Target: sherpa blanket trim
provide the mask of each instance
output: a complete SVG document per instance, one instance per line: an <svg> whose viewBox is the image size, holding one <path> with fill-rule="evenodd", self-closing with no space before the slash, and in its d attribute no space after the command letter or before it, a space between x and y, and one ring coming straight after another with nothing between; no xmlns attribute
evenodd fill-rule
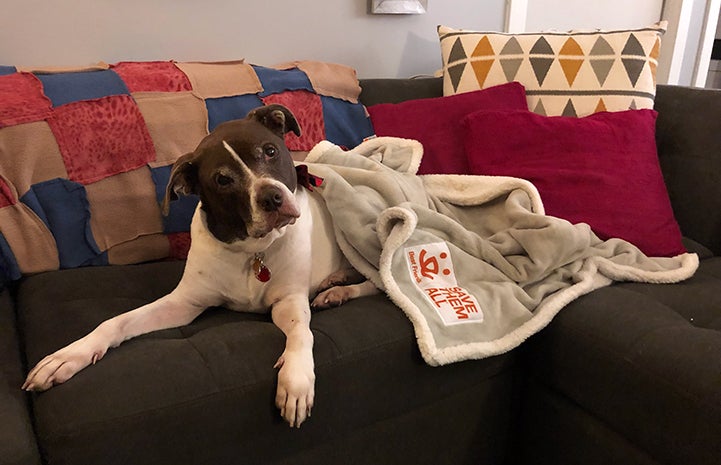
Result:
<svg viewBox="0 0 721 465"><path fill-rule="evenodd" d="M312 173L326 180L317 190L324 199L332 217L338 244L352 265L387 294L412 322L423 359L430 365L442 365L463 360L484 358L509 351L543 328L568 304L580 296L617 281L631 281L651 283L674 283L690 278L698 267L698 257L692 253L670 258L649 258L631 244L620 239L600 240L585 223L573 225L562 219L546 216L536 187L526 180L507 177L444 175L415 176L422 156L422 146L418 141L386 137L370 139L349 152L325 140L317 144L304 161Z"/></svg>

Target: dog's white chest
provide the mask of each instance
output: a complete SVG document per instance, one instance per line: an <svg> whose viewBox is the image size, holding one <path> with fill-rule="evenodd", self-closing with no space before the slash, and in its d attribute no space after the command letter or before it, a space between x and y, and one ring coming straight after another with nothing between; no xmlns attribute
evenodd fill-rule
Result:
<svg viewBox="0 0 721 465"><path fill-rule="evenodd" d="M262 253L263 261L271 276L264 282L257 278L252 265L256 258L256 253L243 253L232 251L212 239L204 228L200 231L194 231L192 246L181 285L192 290L192 295L200 295L207 306L222 305L230 309L238 311L264 312L268 310L265 297L268 289L283 279L282 268L275 273Z"/></svg>
<svg viewBox="0 0 721 465"><path fill-rule="evenodd" d="M266 244L260 242L251 245L245 244L241 247L230 246L218 241L207 231L199 208L194 215L192 226L192 244L182 281L179 285L205 306L222 305L235 311L267 312L275 299L287 292L302 290L307 294L312 294L322 279L341 267L342 255L338 249L328 215L320 199L302 191L297 194L302 213L295 224L285 227L283 233L277 238L269 237ZM252 264L260 256L270 275L270 279L264 282L257 278Z"/></svg>

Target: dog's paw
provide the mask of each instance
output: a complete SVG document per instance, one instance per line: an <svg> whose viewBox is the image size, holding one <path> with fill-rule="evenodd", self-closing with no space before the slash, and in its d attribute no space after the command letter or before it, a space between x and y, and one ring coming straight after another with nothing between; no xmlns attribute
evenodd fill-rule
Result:
<svg viewBox="0 0 721 465"><path fill-rule="evenodd" d="M42 359L29 373L21 389L28 391L45 391L56 385L64 383L90 364L94 364L105 355L108 348L91 344L84 338L69 345Z"/></svg>
<svg viewBox="0 0 721 465"><path fill-rule="evenodd" d="M317 309L325 309L339 306L351 299L358 297L353 287L349 286L336 286L322 292L315 297L311 304L312 308Z"/></svg>
<svg viewBox="0 0 721 465"><path fill-rule="evenodd" d="M281 416L287 421L290 426L298 428L310 417L314 399L314 390L315 378L312 354L306 354L299 351L290 351L286 350L277 361L274 367L279 369L277 390L275 402L280 411Z"/></svg>
<svg viewBox="0 0 721 465"><path fill-rule="evenodd" d="M328 290L333 287L352 284L356 284L361 282L366 278L353 268L344 268L334 272L323 280L318 287L319 292Z"/></svg>

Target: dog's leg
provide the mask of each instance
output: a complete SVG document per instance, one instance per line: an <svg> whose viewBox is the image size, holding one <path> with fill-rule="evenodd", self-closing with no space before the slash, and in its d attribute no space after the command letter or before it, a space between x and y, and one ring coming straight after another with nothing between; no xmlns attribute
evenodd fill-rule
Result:
<svg viewBox="0 0 721 465"><path fill-rule="evenodd" d="M335 286L322 292L315 297L311 305L315 309L324 309L339 306L350 300L366 296L376 295L379 291L378 289L371 281L367 280L357 284Z"/></svg>
<svg viewBox="0 0 721 465"><path fill-rule="evenodd" d="M311 307L315 309L324 309L338 306L350 300L365 296L375 295L379 292L375 285L352 267L341 269L333 273L323 280L319 286L319 294L312 300Z"/></svg>
<svg viewBox="0 0 721 465"><path fill-rule="evenodd" d="M283 297L272 305L272 320L282 330L286 337L285 350L276 363L275 368L279 368L276 398L276 405L280 410L281 415L288 422L291 427L299 427L310 416L314 398L314 386L315 380L313 354L313 336L309 326L311 315L306 292L302 293L296 293Z"/></svg>
<svg viewBox="0 0 721 465"><path fill-rule="evenodd" d="M48 356L43 359L30 371L21 389L29 391L43 391L64 382L89 365L95 363L103 357L109 348L117 347L124 341L136 336L157 330L180 326L188 324L204 310L206 306L194 305L186 298L181 298L173 293L171 293L151 303L105 321L89 334Z"/></svg>
<svg viewBox="0 0 721 465"><path fill-rule="evenodd" d="M338 270L332 273L321 282L318 287L318 293L324 291L336 286L338 286L363 283L362 282L367 279L359 272L354 268L349 267Z"/></svg>

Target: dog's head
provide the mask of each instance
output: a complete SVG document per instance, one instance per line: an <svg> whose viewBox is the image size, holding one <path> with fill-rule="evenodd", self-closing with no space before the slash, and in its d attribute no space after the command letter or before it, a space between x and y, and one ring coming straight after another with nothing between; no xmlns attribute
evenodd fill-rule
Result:
<svg viewBox="0 0 721 465"><path fill-rule="evenodd" d="M283 105L268 105L251 111L245 119L229 121L219 125L201 141L196 150L181 157L173 165L162 210L167 213L170 201L178 198L179 194L195 194L199 196L209 230L218 240L229 243L248 238L260 238L295 221L301 215L294 195L297 185L297 177L293 161L284 141L284 135L291 131L300 136L300 128L293 114Z"/></svg>

